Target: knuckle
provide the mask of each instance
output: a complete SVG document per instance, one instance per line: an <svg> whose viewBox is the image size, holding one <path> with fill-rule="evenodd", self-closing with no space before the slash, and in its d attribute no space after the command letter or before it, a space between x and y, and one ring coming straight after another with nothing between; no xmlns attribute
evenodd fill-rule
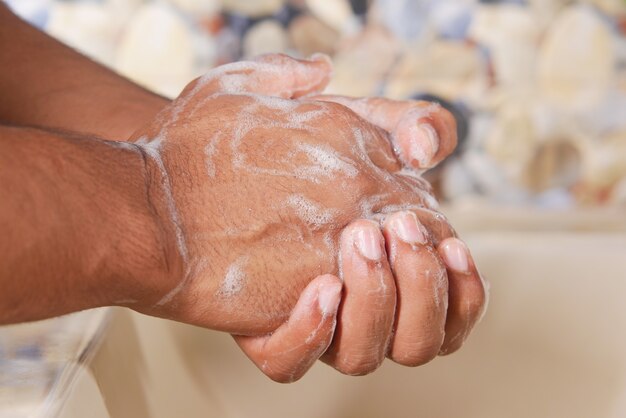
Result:
<svg viewBox="0 0 626 418"><path fill-rule="evenodd" d="M333 115L342 114L349 114L353 112L346 106L346 105L335 102L329 101L323 101L325 102L321 102L325 108L329 111L329 116L327 117L331 120Z"/></svg>
<svg viewBox="0 0 626 418"><path fill-rule="evenodd" d="M428 363L437 357L440 348L440 344L436 344L438 345L433 345L409 352L402 355L398 355L392 356L392 360L397 363L404 366L409 367L418 367Z"/></svg>
<svg viewBox="0 0 626 418"><path fill-rule="evenodd" d="M295 370L291 371L279 367L275 368L271 368L266 366L261 368L264 374L272 380L272 381L283 384L292 383L302 378L304 373L296 371Z"/></svg>
<svg viewBox="0 0 626 418"><path fill-rule="evenodd" d="M334 366L340 373L351 376L362 376L373 373L375 371L381 366L383 360L373 357L360 357L352 356L352 358L348 360L347 358L341 360Z"/></svg>
<svg viewBox="0 0 626 418"><path fill-rule="evenodd" d="M283 384L295 382L299 378L294 378L294 377L288 374L282 373L267 372L265 373L272 381Z"/></svg>
<svg viewBox="0 0 626 418"><path fill-rule="evenodd" d="M349 107L347 105L335 102L325 101L324 106L327 111L326 118L342 135L353 135L353 131L354 127L363 125L364 121Z"/></svg>
<svg viewBox="0 0 626 418"><path fill-rule="evenodd" d="M411 367L417 367L425 364L436 358L439 353L443 343L444 337L443 333L436 332L429 336L411 344L407 344L394 350L392 350L390 358L395 362L404 366Z"/></svg>
<svg viewBox="0 0 626 418"><path fill-rule="evenodd" d="M350 194L355 202L361 200L363 196L371 196L379 189L380 185L376 182L372 180L371 176L369 176L360 169L357 175L350 179L350 187L354 192Z"/></svg>

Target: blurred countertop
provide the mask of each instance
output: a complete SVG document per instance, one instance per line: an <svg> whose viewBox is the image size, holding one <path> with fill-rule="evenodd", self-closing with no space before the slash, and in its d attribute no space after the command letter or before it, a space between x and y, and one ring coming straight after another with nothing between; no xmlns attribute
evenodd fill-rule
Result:
<svg viewBox="0 0 626 418"><path fill-rule="evenodd" d="M57 415L69 393L82 366L89 362L103 336L109 316L109 308L91 310L37 322L0 327L0 418L52 417Z"/></svg>
<svg viewBox="0 0 626 418"><path fill-rule="evenodd" d="M107 336L107 326L114 309L102 308L37 322L0 327L0 416L9 418L56 416L72 392L75 382L97 352L101 342ZM463 238L483 234L527 233L535 235L543 233L554 235L561 233L584 239L586 234L597 239L598 235L623 236L626 232L626 215L617 208L595 208L586 210L554 211L490 207L443 207L442 212L446 214Z"/></svg>

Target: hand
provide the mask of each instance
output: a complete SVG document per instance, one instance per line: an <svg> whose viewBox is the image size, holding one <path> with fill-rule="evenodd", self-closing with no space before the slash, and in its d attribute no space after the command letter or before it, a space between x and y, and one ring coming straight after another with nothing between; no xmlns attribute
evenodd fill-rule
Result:
<svg viewBox="0 0 626 418"><path fill-rule="evenodd" d="M330 65L322 56L310 61L297 61L284 56L265 56L254 62L235 63L218 68L190 84L155 120L132 137L145 153L150 176L149 195L162 226L169 271L164 278L138 284L136 310L235 334L241 348L268 376L281 382L300 378L319 356L345 374L365 374L377 368L386 356L401 364L417 365L459 348L483 310L485 293L482 281L467 250L440 213L427 185L412 168L430 166L451 151L456 141L452 117L440 107L411 102L320 97L316 100L302 97L320 92L329 80Z"/></svg>

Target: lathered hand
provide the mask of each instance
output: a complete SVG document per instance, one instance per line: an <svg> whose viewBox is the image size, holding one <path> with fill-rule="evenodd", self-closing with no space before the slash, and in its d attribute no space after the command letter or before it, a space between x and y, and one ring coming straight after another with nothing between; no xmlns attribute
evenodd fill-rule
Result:
<svg viewBox="0 0 626 418"><path fill-rule="evenodd" d="M322 55L306 62L272 54L253 61L225 65L192 82L179 97L133 137L145 155L149 173L149 197L162 227L170 273L142 287L151 291L130 307L142 312L232 333L246 354L272 379L285 382L299 379L319 357L345 374L365 374L377 368L386 356L399 363L411 366L425 363L438 354L457 350L484 309L485 289L469 253L438 210L430 188L415 169L429 167L446 156L456 144L453 118L439 106L379 99L359 100L340 97L317 96L330 79L330 63Z"/></svg>

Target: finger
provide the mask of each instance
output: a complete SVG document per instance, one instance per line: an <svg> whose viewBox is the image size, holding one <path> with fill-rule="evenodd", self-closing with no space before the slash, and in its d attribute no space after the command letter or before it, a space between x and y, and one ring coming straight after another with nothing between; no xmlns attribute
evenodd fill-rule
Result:
<svg viewBox="0 0 626 418"><path fill-rule="evenodd" d="M331 365L344 374L361 375L372 372L382 364L387 351L394 320L396 293L393 277L385 254L383 237L378 224L367 220L358 220L346 227L343 232L340 241L341 269L344 281L344 295L338 316L337 328L333 342L322 360Z"/></svg>
<svg viewBox="0 0 626 418"><path fill-rule="evenodd" d="M440 354L449 354L459 349L465 341L473 327L483 314L486 300L486 291L485 287L467 247L462 241L456 238L450 238L443 241L439 246L438 250L447 268L449 284L449 302L444 342Z"/></svg>
<svg viewBox="0 0 626 418"><path fill-rule="evenodd" d="M399 212L387 217L383 230L391 267L394 274L397 291L396 319L393 339L388 355L393 361L406 366L417 366L427 363L438 355L444 340L448 297L448 282L445 266L430 241L425 227L419 223L416 216L411 212Z"/></svg>
<svg viewBox="0 0 626 418"><path fill-rule="evenodd" d="M235 340L249 358L272 380L283 383L293 382L301 378L328 347L331 342L335 328L337 311L341 297L342 283L338 277L331 275L323 275L310 282L303 292L288 321L270 335L257 337L241 336L234 336Z"/></svg>
<svg viewBox="0 0 626 418"><path fill-rule="evenodd" d="M311 94L321 93L330 80L332 72L332 63L326 55L316 54L307 60L300 60L281 54L269 54L258 57L252 61L244 61L223 65L211 71L190 85L182 95L189 93L194 94L200 91L208 95L216 93L240 94L244 93L285 98L296 98Z"/></svg>
<svg viewBox="0 0 626 418"><path fill-rule="evenodd" d="M409 167L420 169L432 168L452 153L457 143L456 121L450 112L437 103L418 101L400 101L382 98L366 98L358 99L342 96L325 95L315 97L316 100L331 101L341 104L349 108L363 118L389 132L399 158Z"/></svg>
<svg viewBox="0 0 626 418"><path fill-rule="evenodd" d="M268 54L257 57L254 61L269 66L263 74L265 76L262 82L269 84L265 89L265 94L279 96L285 98L297 98L309 95L321 93L327 86L331 79L333 70L332 62L328 55L317 53L305 60L296 59L283 54Z"/></svg>
<svg viewBox="0 0 626 418"><path fill-rule="evenodd" d="M433 210L421 208L423 209L416 208L411 211L416 214L420 223L429 231L429 237L434 247L437 248L440 244L440 243L448 238L456 237L456 231L453 229L448 220L442 213Z"/></svg>

